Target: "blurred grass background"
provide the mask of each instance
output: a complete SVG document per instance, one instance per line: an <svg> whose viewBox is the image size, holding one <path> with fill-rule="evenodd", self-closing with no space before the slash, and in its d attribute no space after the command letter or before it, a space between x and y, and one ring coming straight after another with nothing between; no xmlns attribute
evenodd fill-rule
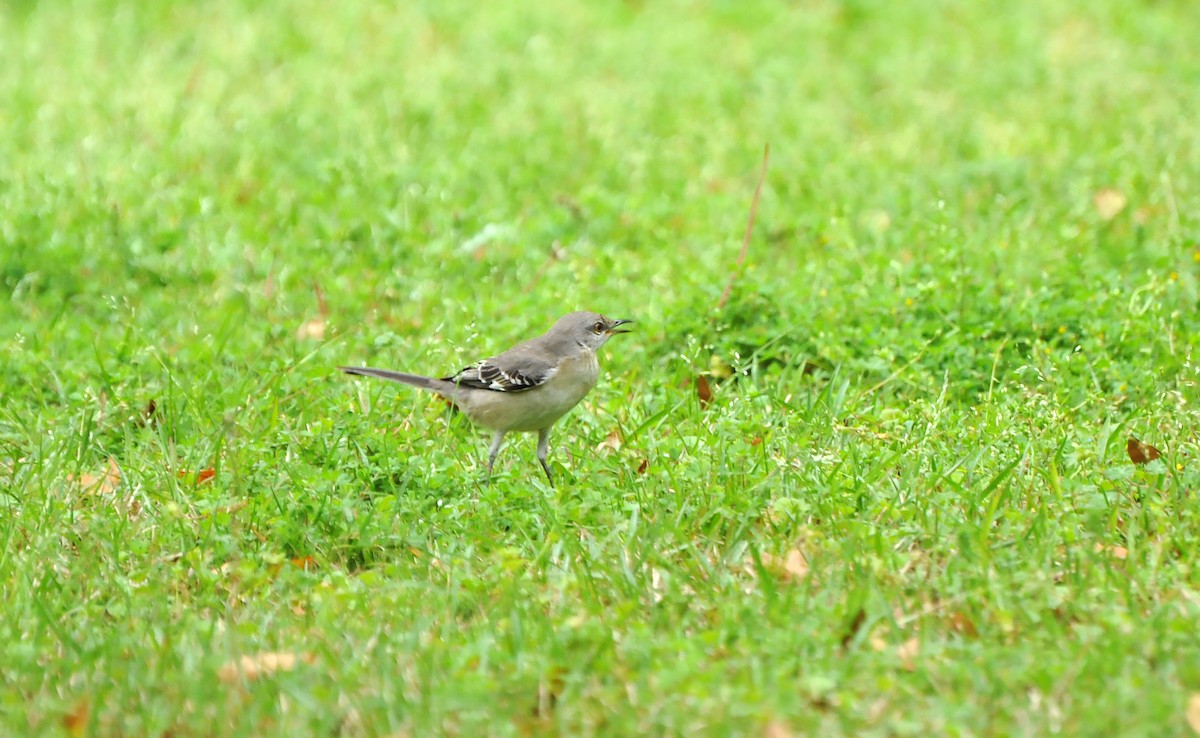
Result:
<svg viewBox="0 0 1200 738"><path fill-rule="evenodd" d="M1197 276L1199 25L1185 2L859 2L251 3L8 3L0 13L0 263L1 429L4 724L16 734L154 735L615 733L761 735L1168 734L1182 732L1196 673L1195 510ZM572 308L637 319L638 333L608 346L603 383L554 439L565 488L544 489L527 439L510 445L493 488L478 487L484 441L422 396L334 377L331 367L354 362L444 373L538 331ZM270 648L314 655L315 661L243 692L220 681L221 665ZM764 143L772 156L747 266L724 310L713 310L735 262ZM759 554L804 550L812 573L775 582ZM1121 456L1130 432L1164 447L1166 457L1144 473ZM706 410L684 384L709 371L717 396ZM90 494L79 480L104 474L111 457L120 481Z"/></svg>

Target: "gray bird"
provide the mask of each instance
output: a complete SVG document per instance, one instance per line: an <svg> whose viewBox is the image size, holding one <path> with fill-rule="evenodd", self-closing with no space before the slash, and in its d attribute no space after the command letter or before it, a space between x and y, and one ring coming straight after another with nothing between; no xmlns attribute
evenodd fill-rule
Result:
<svg viewBox="0 0 1200 738"><path fill-rule="evenodd" d="M338 367L346 373L400 382L437 393L458 407L473 422L493 431L487 466L488 478L508 432L538 432L537 457L552 486L553 480L547 461L549 434L554 423L584 398L597 382L599 369L596 352L612 335L629 332L618 328L634 321L623 319L612 320L594 312L572 312L559 319L545 334L516 345L497 356L480 361L451 376L438 378L364 367Z"/></svg>

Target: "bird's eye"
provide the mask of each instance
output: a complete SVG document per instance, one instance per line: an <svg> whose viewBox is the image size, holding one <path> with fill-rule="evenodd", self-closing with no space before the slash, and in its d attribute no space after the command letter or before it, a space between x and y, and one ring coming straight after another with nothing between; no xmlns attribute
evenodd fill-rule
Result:
<svg viewBox="0 0 1200 738"><path fill-rule="evenodd" d="M604 326L602 322L597 322L591 327L594 333L598 334L602 333Z"/></svg>

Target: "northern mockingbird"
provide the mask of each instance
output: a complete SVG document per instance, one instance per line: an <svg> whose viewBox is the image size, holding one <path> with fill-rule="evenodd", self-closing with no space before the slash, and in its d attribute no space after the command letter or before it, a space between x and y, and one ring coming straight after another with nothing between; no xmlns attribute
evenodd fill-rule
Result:
<svg viewBox="0 0 1200 738"><path fill-rule="evenodd" d="M622 319L614 320L592 312L572 312L562 317L543 335L516 345L497 356L479 361L451 376L436 378L367 367L338 367L343 372L406 383L438 394L457 406L471 421L493 431L487 466L488 478L508 432L538 432L537 457L552 486L553 481L547 461L549 433L554 423L584 398L597 382L599 371L596 350L615 334L629 332L618 328L633 321Z"/></svg>

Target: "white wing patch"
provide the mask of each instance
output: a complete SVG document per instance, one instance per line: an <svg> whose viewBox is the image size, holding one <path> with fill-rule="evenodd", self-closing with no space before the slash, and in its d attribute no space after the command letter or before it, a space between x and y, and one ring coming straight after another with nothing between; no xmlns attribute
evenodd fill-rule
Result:
<svg viewBox="0 0 1200 738"><path fill-rule="evenodd" d="M520 369L500 366L488 360L484 360L462 370L458 373L444 379L459 385L500 392L518 392L534 388L548 381L555 374L555 368L547 366L531 366Z"/></svg>

